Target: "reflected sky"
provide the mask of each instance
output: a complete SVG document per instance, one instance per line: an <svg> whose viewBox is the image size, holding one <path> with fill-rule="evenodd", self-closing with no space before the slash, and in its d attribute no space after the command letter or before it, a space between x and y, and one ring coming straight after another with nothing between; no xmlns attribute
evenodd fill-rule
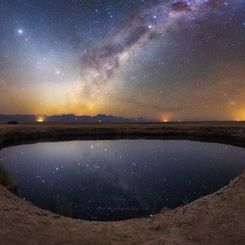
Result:
<svg viewBox="0 0 245 245"><path fill-rule="evenodd" d="M214 191L225 185L233 178L238 175L245 166L245 149L222 144L167 140L106 140L104 141L77 141L46 143L16 146L4 149L0 153L0 164L15 181L18 187L18 192L20 196L34 203L40 207L71 217L92 220L118 220L139 217L146 217L159 211L164 207L173 208L182 205Z"/></svg>

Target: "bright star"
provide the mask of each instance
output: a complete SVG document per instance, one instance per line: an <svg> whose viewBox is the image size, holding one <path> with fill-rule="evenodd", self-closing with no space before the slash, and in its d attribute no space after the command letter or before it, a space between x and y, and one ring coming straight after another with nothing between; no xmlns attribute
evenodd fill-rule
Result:
<svg viewBox="0 0 245 245"><path fill-rule="evenodd" d="M23 34L23 30L21 29L19 29L17 30L18 34L22 35Z"/></svg>

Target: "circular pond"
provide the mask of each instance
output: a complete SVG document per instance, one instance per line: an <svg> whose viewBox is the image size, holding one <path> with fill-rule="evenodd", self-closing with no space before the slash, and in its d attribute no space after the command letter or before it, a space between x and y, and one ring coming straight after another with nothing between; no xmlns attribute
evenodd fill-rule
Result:
<svg viewBox="0 0 245 245"><path fill-rule="evenodd" d="M138 217L145 217L158 212L164 208L174 208L192 201L215 191L227 184L245 168L245 149L223 144L176 140L106 140L102 141L73 141L49 143L41 143L16 146L3 149L0 153L0 169L16 183L18 195L40 207L63 215L81 219L94 220L121 220Z"/></svg>

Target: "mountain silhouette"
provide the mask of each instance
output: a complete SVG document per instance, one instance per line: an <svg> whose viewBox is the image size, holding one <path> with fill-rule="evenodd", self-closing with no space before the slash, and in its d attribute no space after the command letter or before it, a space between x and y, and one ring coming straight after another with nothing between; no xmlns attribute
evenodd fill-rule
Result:
<svg viewBox="0 0 245 245"><path fill-rule="evenodd" d="M149 120L141 117L133 118L119 117L111 115L99 114L95 116L90 116L86 115L78 116L71 114L65 114L61 115L58 115L44 116L46 122L77 122L92 123L96 123L101 122L101 123L105 122L110 123L117 123L136 122L149 122ZM8 115L0 114L0 121L5 122L11 121L26 122L32 122L36 121L38 117L37 115L25 114Z"/></svg>

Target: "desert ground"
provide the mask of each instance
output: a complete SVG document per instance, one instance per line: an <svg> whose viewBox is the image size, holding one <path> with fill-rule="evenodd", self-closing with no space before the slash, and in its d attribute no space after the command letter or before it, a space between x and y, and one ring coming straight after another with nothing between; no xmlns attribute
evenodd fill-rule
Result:
<svg viewBox="0 0 245 245"><path fill-rule="evenodd" d="M241 245L245 244L245 171L228 185L214 193L181 207L171 210L163 210L159 213L149 218L134 219L125 221L109 222L93 222L71 219L40 209L32 204L19 198L0 185L0 245L71 244L157 244L194 244ZM185 139L225 143L238 146L245 147L245 122L204 122L135 124L75 124L53 123L25 123L14 125L0 124L0 149L13 145L45 141L53 141L77 139L109 139L132 138L180 139Z"/></svg>

